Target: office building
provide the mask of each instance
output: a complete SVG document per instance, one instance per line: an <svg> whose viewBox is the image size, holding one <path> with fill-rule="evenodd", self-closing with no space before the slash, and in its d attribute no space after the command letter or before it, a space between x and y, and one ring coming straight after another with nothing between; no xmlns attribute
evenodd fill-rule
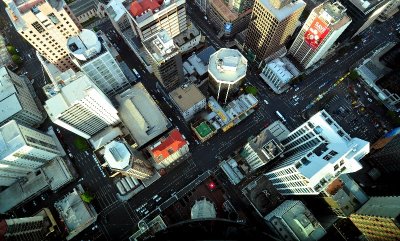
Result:
<svg viewBox="0 0 400 241"><path fill-rule="evenodd" d="M2 66L4 67L0 67L0 113L1 111L0 120L0 126L6 123L10 120L15 120L19 123L29 126L37 126L44 122L45 117L41 110L40 110L38 106L39 102L35 100L32 92L33 88L28 88L29 80L24 76L19 76L11 71L6 67Z"/></svg>
<svg viewBox="0 0 400 241"><path fill-rule="evenodd" d="M286 200L274 210L264 217L267 224L282 240L312 241L316 241L322 238L326 234L325 230L314 216L301 201L290 200Z"/></svg>
<svg viewBox="0 0 400 241"><path fill-rule="evenodd" d="M400 128L395 128L387 133L381 138L371 146L371 154L367 158L368 162L375 167L381 172L387 175L395 175L396 173L400 173L400 163L399 159L400 153L400 133L399 135Z"/></svg>
<svg viewBox="0 0 400 241"><path fill-rule="evenodd" d="M280 94L286 91L290 86L287 84L291 83L289 82L300 75L300 71L291 63L289 59L284 57L274 59L267 63L260 74L260 76L268 85L275 93Z"/></svg>
<svg viewBox="0 0 400 241"><path fill-rule="evenodd" d="M332 211L339 217L345 218L348 217L364 204L369 198L361 188L350 176L346 174L342 174L337 178L329 185L325 189L320 195L325 201L329 206Z"/></svg>
<svg viewBox="0 0 400 241"><path fill-rule="evenodd" d="M249 167L251 172L268 163L283 152L283 146L275 136L267 129L262 130L258 135L254 137L250 137L248 142L245 145L240 153Z"/></svg>
<svg viewBox="0 0 400 241"><path fill-rule="evenodd" d="M82 24L88 21L92 18L100 17L104 17L101 13L100 8L101 4L100 4L99 0L77 0L70 2L68 5L70 9L76 18L79 23Z"/></svg>
<svg viewBox="0 0 400 241"><path fill-rule="evenodd" d="M251 59L263 60L268 56L274 53L284 46L295 30L298 24L298 20L306 5L304 1L300 0L295 1L285 0L256 0L253 8L250 22L247 30L244 48Z"/></svg>
<svg viewBox="0 0 400 241"><path fill-rule="evenodd" d="M390 0L388 4L386 6L382 13L379 15L378 20L378 21L383 22L392 17L399 11L400 4L400 0Z"/></svg>
<svg viewBox="0 0 400 241"><path fill-rule="evenodd" d="M369 142L356 138L351 138L332 118L324 109L314 115L307 121L289 134L287 138L281 141L284 147L283 158L278 162L265 174L282 195L317 195L336 179L341 174L356 172L362 168L359 162L365 155L369 153Z"/></svg>
<svg viewBox="0 0 400 241"><path fill-rule="evenodd" d="M210 89L216 96L217 101L221 101L225 104L230 96L238 91L246 75L247 67L248 63L247 60L238 50L225 48L222 48L210 56L208 67L209 79L209 85Z"/></svg>
<svg viewBox="0 0 400 241"><path fill-rule="evenodd" d="M91 30L83 29L79 34L68 38L67 45L71 58L76 65L96 84L98 88L110 98L123 91L129 88L130 84L127 78L126 78L118 64L111 54L107 45L107 44L101 35L99 36Z"/></svg>
<svg viewBox="0 0 400 241"><path fill-rule="evenodd" d="M192 206L191 211L191 219L212 219L216 218L216 209L213 203L205 198L204 196L202 199L198 200L196 200L194 205Z"/></svg>
<svg viewBox="0 0 400 241"><path fill-rule="evenodd" d="M141 82L139 82L128 90L116 96L119 106L118 111L122 121L129 132L133 140L134 140L138 147L141 147L166 131L171 125L165 115Z"/></svg>
<svg viewBox="0 0 400 241"><path fill-rule="evenodd" d="M104 148L104 158L112 171L118 172L126 176L132 176L140 180L148 178L152 176L153 172L150 165L146 163L143 156L136 150L132 148L126 143L121 140L115 140L107 144Z"/></svg>
<svg viewBox="0 0 400 241"><path fill-rule="evenodd" d="M50 62L56 65L62 71L72 68L76 68L68 55L67 40L70 36L76 35L80 32L78 28L71 17L65 9L69 9L64 1L52 0L29 0L25 1L3 0L7 5L6 11L17 32L28 42L45 58Z"/></svg>
<svg viewBox="0 0 400 241"><path fill-rule="evenodd" d="M149 38L143 43L148 55L148 59L153 69L154 74L157 78L167 90L167 91L171 91L183 83L183 74L182 59L180 51L168 34L166 30L162 30Z"/></svg>
<svg viewBox="0 0 400 241"><path fill-rule="evenodd" d="M120 122L117 112L105 94L82 72L78 72L63 79L56 85L45 86L44 88L49 98L46 102L45 108L52 122L86 139L88 139L108 126L112 126Z"/></svg>
<svg viewBox="0 0 400 241"><path fill-rule="evenodd" d="M7 231L4 237L7 240L24 240L39 241L44 240L45 235L44 224L44 216L32 216L34 217L30 217L2 220L4 221L0 222L0 226L4 225Z"/></svg>
<svg viewBox="0 0 400 241"><path fill-rule="evenodd" d="M351 24L343 35L340 39L343 40L346 38L353 37L357 36L374 23L377 18L381 15L390 4L391 0L346 0L341 2L347 9L347 13L352 20Z"/></svg>
<svg viewBox="0 0 400 241"><path fill-rule="evenodd" d="M189 152L189 144L186 140L184 136L180 133L178 129L174 129L169 132L167 136L163 137L153 144L147 147L147 149L151 156L154 162L157 169L165 168L170 165L174 162L186 156Z"/></svg>
<svg viewBox="0 0 400 241"><path fill-rule="evenodd" d="M172 39L187 29L186 9L185 8L186 0L169 0L165 1L153 0L133 0L127 8L129 15L129 20L135 34L140 37L142 42L156 34L161 30L165 30Z"/></svg>
<svg viewBox="0 0 400 241"><path fill-rule="evenodd" d="M328 51L339 37L350 24L352 21L350 17L346 14L346 8L339 2L325 2L312 10L310 14L289 50L289 53L300 63L303 68L307 69L326 56Z"/></svg>
<svg viewBox="0 0 400 241"><path fill-rule="evenodd" d="M193 118L195 114L205 109L207 103L206 98L198 88L192 84L181 86L174 90L169 93L172 101L174 102L182 116L183 116L186 122Z"/></svg>
<svg viewBox="0 0 400 241"><path fill-rule="evenodd" d="M28 127L18 124L16 121L12 120L0 127L0 186L8 186L10 185L19 179L24 177L29 173L39 168L55 157L61 155L61 153L57 146L57 144L53 137L49 135Z"/></svg>
<svg viewBox="0 0 400 241"><path fill-rule="evenodd" d="M67 240L71 240L77 235L85 229L94 223L97 219L98 215L96 211L92 205L83 201L81 196L85 191L80 183L78 186L74 188L72 192L64 196L64 198L54 203L55 208L58 212L62 220L64 220L65 227L68 234L65 238Z"/></svg>
<svg viewBox="0 0 400 241"><path fill-rule="evenodd" d="M230 38L247 28L250 20L251 12L254 2L254 0L241 0L231 1L217 0L209 1L207 15L208 19L214 26L217 30L219 39L220 37Z"/></svg>
<svg viewBox="0 0 400 241"><path fill-rule="evenodd" d="M380 197L372 197L358 210L354 213L350 215L350 219L355 225L363 234L368 240L373 241L395 241L399 240L400 234L400 196L384 196Z"/></svg>

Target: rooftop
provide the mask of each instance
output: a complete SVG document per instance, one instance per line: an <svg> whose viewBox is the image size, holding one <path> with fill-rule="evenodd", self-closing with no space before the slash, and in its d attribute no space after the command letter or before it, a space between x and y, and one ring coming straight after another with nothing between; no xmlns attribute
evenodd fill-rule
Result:
<svg viewBox="0 0 400 241"><path fill-rule="evenodd" d="M126 7L130 14L135 20L138 23L144 22L147 19L155 14L162 12L162 11L171 6L175 3L178 4L183 4L186 2L182 0L135 0L129 4L130 0L127 2L128 4Z"/></svg>
<svg viewBox="0 0 400 241"><path fill-rule="evenodd" d="M116 96L116 98L120 105L118 110L121 119L139 146L141 146L147 143L154 138L166 131L170 125L167 118L150 95L141 82L139 82L128 90Z"/></svg>
<svg viewBox="0 0 400 241"><path fill-rule="evenodd" d="M382 217L395 218L399 217L400 213L400 196L383 196L379 197L372 197L355 213L357 214L373 216Z"/></svg>
<svg viewBox="0 0 400 241"><path fill-rule="evenodd" d="M89 78L88 76L80 72L79 72L71 78L67 79L59 92L55 92L53 96L46 101L46 105L45 107L48 114L51 118L56 118L66 110L77 101L84 99L89 91L97 91L98 93L102 93Z"/></svg>
<svg viewBox="0 0 400 241"><path fill-rule="evenodd" d="M131 166L132 154L129 149L129 148L126 144L115 140L104 146L104 158L110 167L110 168L114 169L121 170L129 169Z"/></svg>
<svg viewBox="0 0 400 241"><path fill-rule="evenodd" d="M110 18L117 22L126 14L126 9L122 2L123 1L116 0L112 0L107 4L106 11L107 13Z"/></svg>
<svg viewBox="0 0 400 241"><path fill-rule="evenodd" d="M249 144L263 162L266 163L270 161L283 152L284 147L268 129L264 129L264 130L260 132L257 136L253 138L248 142Z"/></svg>
<svg viewBox="0 0 400 241"><path fill-rule="evenodd" d="M25 145L26 145L26 141L19 128L19 126L15 120L12 120L0 127L0 158L1 160L7 156Z"/></svg>
<svg viewBox="0 0 400 241"><path fill-rule="evenodd" d="M352 4L360 10L363 14L367 14L374 10L379 4L387 1L377 0L349 0Z"/></svg>
<svg viewBox="0 0 400 241"><path fill-rule="evenodd" d="M216 49L212 46L208 46L208 47L204 49L198 53L196 54L205 65L208 65L209 63L209 62L211 55L215 53L216 51Z"/></svg>
<svg viewBox="0 0 400 241"><path fill-rule="evenodd" d="M287 137L290 133L290 132L287 128L281 121L277 120L271 124L266 128L273 136L277 138L278 141L281 141L287 138Z"/></svg>
<svg viewBox="0 0 400 241"><path fill-rule="evenodd" d="M320 15L319 17L325 20L328 24L333 25L337 23L346 17L346 10L347 10L340 2L336 1L337 2L326 2L322 4L322 8L320 11Z"/></svg>
<svg viewBox="0 0 400 241"><path fill-rule="evenodd" d="M326 233L325 229L321 225L315 218L311 212L307 209L301 201L286 200L277 208L272 212L265 216L265 219L270 222L272 226L277 227L281 225L273 223L271 222L277 218L283 221L285 227L290 229L289 235L294 234L298 240L318 240L323 237Z"/></svg>
<svg viewBox="0 0 400 241"><path fill-rule="evenodd" d="M204 199L196 200L191 210L191 218L194 219L200 219L205 218L203 219L212 218L216 218L216 212L214 204L206 199L207 198L202 198Z"/></svg>
<svg viewBox="0 0 400 241"><path fill-rule="evenodd" d="M193 23L187 29L175 37L174 36L174 41L176 44L176 45L180 47L186 43L200 35L200 32Z"/></svg>
<svg viewBox="0 0 400 241"><path fill-rule="evenodd" d="M107 127L103 130L93 136L89 139L89 141L94 149L94 150L98 150L99 149L113 140L119 136L122 136L123 134L120 128L118 127L114 127L110 126L108 127Z"/></svg>
<svg viewBox="0 0 400 241"><path fill-rule="evenodd" d="M212 0L214 1L210 1L210 4L214 6L214 7L225 20L227 22L232 22L234 21L240 16L249 14L251 12L251 8L244 12L245 13L240 14L230 9L230 8L226 3L225 5L225 1L221 0Z"/></svg>
<svg viewBox="0 0 400 241"><path fill-rule="evenodd" d="M285 5L285 6L279 9L275 8L270 1L271 0L260 0L260 1L274 16L279 22L282 21L288 17L294 12L301 8L305 7L306 5L306 3L304 1L300 0L295 1Z"/></svg>
<svg viewBox="0 0 400 241"><path fill-rule="evenodd" d="M82 61L86 61L101 52L102 46L96 33L91 30L86 29L82 29L82 31L76 36L72 36L68 38L67 42L67 46L70 52L78 59Z"/></svg>
<svg viewBox="0 0 400 241"><path fill-rule="evenodd" d="M0 68L0 123L6 120L10 117L22 110L22 106L18 98L18 92L14 85L14 82L8 71L10 71L4 66ZM19 75L18 78L20 78ZM10 73L13 74L15 73Z"/></svg>
<svg viewBox="0 0 400 241"><path fill-rule="evenodd" d="M161 30L161 31L145 40L144 45L146 49L152 57L157 63L159 63L163 62L176 55L177 52L179 52L179 49L175 44L172 38L168 35L167 31L163 30Z"/></svg>
<svg viewBox="0 0 400 241"><path fill-rule="evenodd" d="M199 102L205 99L206 98L202 93L195 85L191 84L186 87L181 86L174 90L170 92L170 95L181 111L184 112L191 108L192 107Z"/></svg>
<svg viewBox="0 0 400 241"><path fill-rule="evenodd" d="M202 61L196 54L192 54L188 59L187 62L191 63L190 64L197 73L200 77L201 76L207 73L207 66Z"/></svg>
<svg viewBox="0 0 400 241"><path fill-rule="evenodd" d="M173 129L168 135L165 139L161 140L152 146L150 150L149 151L152 155L157 163L159 163L181 149L184 146L188 144L181 134L178 129Z"/></svg>
<svg viewBox="0 0 400 241"><path fill-rule="evenodd" d="M87 204L81 199L80 194L84 193L83 187L79 184L72 192L68 194L62 199L53 204L59 213L65 224L69 232L67 239L68 240L72 239L73 237L96 221L97 217L97 214L93 207L90 206L90 204Z"/></svg>
<svg viewBox="0 0 400 241"><path fill-rule="evenodd" d="M296 69L298 74L298 70L292 65L290 66L291 63L280 58L278 58L271 61L267 64L268 68L278 77L281 82L287 83L292 79L295 77L296 72Z"/></svg>
<svg viewBox="0 0 400 241"><path fill-rule="evenodd" d="M97 0L75 0L75 1L69 4L68 5L76 17L77 15L77 17L91 10L92 9L97 9L97 8L99 1Z"/></svg>
<svg viewBox="0 0 400 241"><path fill-rule="evenodd" d="M208 69L209 74L213 76L216 81L228 84L234 83L245 77L247 69L247 60L239 51L235 49L222 48L210 56L209 64Z"/></svg>
<svg viewBox="0 0 400 241"><path fill-rule="evenodd" d="M7 4L13 1L18 8L18 10L22 13L24 13L34 8L38 5L48 2L51 6L52 7L58 10L59 10L64 6L65 2L61 0L5 0L4 2Z"/></svg>

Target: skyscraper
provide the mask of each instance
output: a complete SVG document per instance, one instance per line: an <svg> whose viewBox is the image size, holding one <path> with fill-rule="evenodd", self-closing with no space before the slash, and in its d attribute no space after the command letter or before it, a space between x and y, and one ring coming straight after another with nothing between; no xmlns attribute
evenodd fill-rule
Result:
<svg viewBox="0 0 400 241"><path fill-rule="evenodd" d="M211 91L216 95L217 101L220 101L227 104L228 97L239 90L240 85L242 84L246 75L248 61L238 50L225 48L222 48L210 56L208 68L209 78L209 86Z"/></svg>
<svg viewBox="0 0 400 241"><path fill-rule="evenodd" d="M375 241L395 241L399 240L400 234L400 196L384 196L380 197L372 197L358 210L354 213L350 215L350 219L355 225L364 235L368 240Z"/></svg>
<svg viewBox="0 0 400 241"><path fill-rule="evenodd" d="M61 80L57 86L48 86L45 89L49 98L46 102L45 108L52 122L82 137L87 139L102 130L108 126L111 126L120 122L117 111L113 106L111 102L99 88L82 72L78 72L78 73Z"/></svg>
<svg viewBox="0 0 400 241"><path fill-rule="evenodd" d="M43 114L39 108L28 85L23 78L27 78L19 76L11 71L7 68L3 66L4 67L0 67L0 107L1 111L0 120L0 126L6 123L10 120L15 120L20 123L29 126L36 126L42 123L45 119Z"/></svg>
<svg viewBox="0 0 400 241"><path fill-rule="evenodd" d="M363 168L359 162L365 155L369 153L369 142L356 138L351 138L331 117L324 109L314 115L310 119L290 133L286 139L281 142L284 146L283 159L277 163L265 174L282 195L317 195L337 177L343 173L353 173Z"/></svg>
<svg viewBox="0 0 400 241"><path fill-rule="evenodd" d="M176 88L183 83L183 74L182 59L181 54L179 48L175 44L172 39L169 35L166 30L162 30L149 38L145 40L144 45L148 55L148 59L153 69L154 74L157 78L168 91L171 91Z"/></svg>
<svg viewBox="0 0 400 241"><path fill-rule="evenodd" d="M127 78L126 78L118 64L111 54L105 41L102 37L97 35L92 30L83 29L79 34L68 38L67 45L70 55L74 63L96 84L98 88L110 98L119 93L129 88L130 84Z"/></svg>
<svg viewBox="0 0 400 241"><path fill-rule="evenodd" d="M28 127L16 123L16 121L12 120L0 127L0 186L9 186L20 178L21 178L45 164L50 160L57 156L61 155L61 153L57 146L56 141L53 137L49 135Z"/></svg>
<svg viewBox="0 0 400 241"><path fill-rule="evenodd" d="M0 227L4 225L6 232L3 237L7 240L24 240L39 241L44 240L46 232L44 222L45 221L43 216L32 216L34 217L17 218L0 221ZM0 233L0 239L2 236Z"/></svg>
<svg viewBox="0 0 400 241"><path fill-rule="evenodd" d="M299 18L306 5L304 1L300 0L293 1L287 0L256 0L253 8L250 22L248 28L244 48L249 54L259 60L263 60L264 58L277 51L286 44L287 40L294 33Z"/></svg>
<svg viewBox="0 0 400 241"><path fill-rule="evenodd" d="M327 52L337 39L352 22L351 18L347 16L345 7L339 2L326 2L313 9L295 40L289 50L289 53L306 69L310 67L322 58L324 58Z"/></svg>
<svg viewBox="0 0 400 241"><path fill-rule="evenodd" d="M67 46L67 38L78 34L79 30L73 20L66 11L67 7L64 1L60 0L27 0L23 1L7 0L3 0L7 5L6 10L17 32L28 42L45 58L50 62L54 64L61 70L65 70L71 68L76 68L69 57Z"/></svg>

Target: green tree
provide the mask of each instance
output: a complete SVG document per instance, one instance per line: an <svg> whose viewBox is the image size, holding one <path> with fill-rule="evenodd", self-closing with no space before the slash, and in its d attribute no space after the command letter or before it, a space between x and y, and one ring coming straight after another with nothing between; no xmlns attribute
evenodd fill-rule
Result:
<svg viewBox="0 0 400 241"><path fill-rule="evenodd" d="M248 86L245 88L245 92L248 94L257 95L258 91L256 87L252 86Z"/></svg>
<svg viewBox="0 0 400 241"><path fill-rule="evenodd" d="M83 152L84 151L88 150L89 148L89 146L86 140L81 137L78 137L74 139L74 145L78 150Z"/></svg>
<svg viewBox="0 0 400 241"><path fill-rule="evenodd" d="M94 198L90 193L86 192L85 192L80 195L80 196L83 201L87 203L90 203Z"/></svg>
<svg viewBox="0 0 400 241"><path fill-rule="evenodd" d="M16 54L15 54L13 55L12 56L12 60L15 64L19 65L22 64L22 60L20 56Z"/></svg>
<svg viewBox="0 0 400 241"><path fill-rule="evenodd" d="M6 46L8 52L12 55L16 55L19 53L17 52L15 47L11 45L7 45L9 46Z"/></svg>
<svg viewBox="0 0 400 241"><path fill-rule="evenodd" d="M353 81L358 79L360 76L356 70L352 70L349 75L350 76L348 76L350 80L354 80Z"/></svg>

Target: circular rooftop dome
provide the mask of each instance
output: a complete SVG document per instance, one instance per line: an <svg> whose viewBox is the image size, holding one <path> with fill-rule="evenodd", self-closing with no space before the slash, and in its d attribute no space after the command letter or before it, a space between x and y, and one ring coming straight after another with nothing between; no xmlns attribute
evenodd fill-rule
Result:
<svg viewBox="0 0 400 241"><path fill-rule="evenodd" d="M82 29L82 30L79 35L69 37L67 42L67 46L69 50L76 58L80 60L85 61L101 51L101 44L96 33L90 30L86 29Z"/></svg>
<svg viewBox="0 0 400 241"><path fill-rule="evenodd" d="M247 69L247 60L237 49L222 48L210 56L209 64L208 67L208 71L215 81L220 82L226 84L233 84L245 77Z"/></svg>

